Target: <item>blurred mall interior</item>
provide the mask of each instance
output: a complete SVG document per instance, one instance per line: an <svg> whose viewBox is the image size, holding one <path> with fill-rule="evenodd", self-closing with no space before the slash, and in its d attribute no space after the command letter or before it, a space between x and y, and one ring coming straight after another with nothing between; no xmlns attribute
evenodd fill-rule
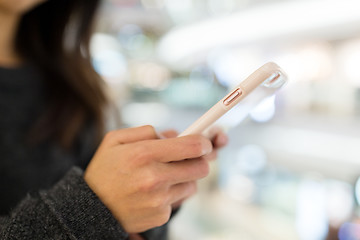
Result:
<svg viewBox="0 0 360 240"><path fill-rule="evenodd" d="M230 89L261 65L269 61L277 62L288 75L289 83L274 96L265 100L244 119L240 119L241 109L235 109L228 118L220 123L229 132L230 144L218 154L218 159L212 163L211 175L200 182L198 194L186 203L170 224L170 240L296 240L328 240L332 239L349 240L360 239L360 19L360 1L356 0L104 0L91 44L94 66L107 82L122 124L112 122L112 127L125 127L153 124L159 131L172 128L182 131L222 97Z"/></svg>

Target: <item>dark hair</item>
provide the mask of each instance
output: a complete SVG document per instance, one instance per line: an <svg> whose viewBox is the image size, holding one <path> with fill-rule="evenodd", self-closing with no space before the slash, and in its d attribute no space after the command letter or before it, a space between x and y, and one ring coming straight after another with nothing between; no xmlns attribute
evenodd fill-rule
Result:
<svg viewBox="0 0 360 240"><path fill-rule="evenodd" d="M40 68L45 77L45 83L48 100L46 110L35 125L32 132L39 140L54 139L64 147L69 148L85 125L91 120L95 121L98 141L103 133L103 108L107 101L103 89L103 83L91 64L89 49L89 43L92 30L94 17L100 0L48 0L25 14L20 22L16 38L16 48L19 54L27 61Z"/></svg>

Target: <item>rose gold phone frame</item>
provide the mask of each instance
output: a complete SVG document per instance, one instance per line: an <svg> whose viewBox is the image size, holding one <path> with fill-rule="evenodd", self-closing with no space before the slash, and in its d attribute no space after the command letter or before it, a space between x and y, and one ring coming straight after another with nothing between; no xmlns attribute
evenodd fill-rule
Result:
<svg viewBox="0 0 360 240"><path fill-rule="evenodd" d="M211 108L183 132L178 136L182 136L192 134L201 134L219 118L251 93L258 87L265 87L269 91L268 96L273 94L286 83L287 79L285 74L278 65L272 62L268 62L262 66L245 79L228 94Z"/></svg>

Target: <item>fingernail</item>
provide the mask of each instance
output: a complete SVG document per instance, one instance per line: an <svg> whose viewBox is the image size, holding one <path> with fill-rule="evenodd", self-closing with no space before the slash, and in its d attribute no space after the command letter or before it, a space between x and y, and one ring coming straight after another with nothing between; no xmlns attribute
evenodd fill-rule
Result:
<svg viewBox="0 0 360 240"><path fill-rule="evenodd" d="M207 142L206 144L203 144L202 151L203 155L205 155L211 152L212 152L212 150L213 148L211 143Z"/></svg>

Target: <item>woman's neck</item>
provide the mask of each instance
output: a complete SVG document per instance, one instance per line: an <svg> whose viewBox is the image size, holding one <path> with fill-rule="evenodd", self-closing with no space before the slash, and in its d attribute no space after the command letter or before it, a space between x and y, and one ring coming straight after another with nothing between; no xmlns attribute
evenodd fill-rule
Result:
<svg viewBox="0 0 360 240"><path fill-rule="evenodd" d="M18 15L5 12L2 12L0 8L0 30L1 28L0 37L0 66L11 67L17 66L21 64L21 58L17 53L15 47L15 39L18 25L20 18Z"/></svg>

